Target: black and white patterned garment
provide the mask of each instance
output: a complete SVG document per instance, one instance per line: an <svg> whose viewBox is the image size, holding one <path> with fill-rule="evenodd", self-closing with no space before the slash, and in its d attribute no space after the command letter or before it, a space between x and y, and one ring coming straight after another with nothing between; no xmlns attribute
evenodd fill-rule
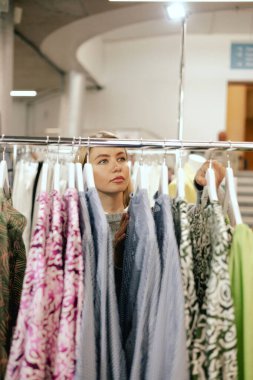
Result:
<svg viewBox="0 0 253 380"><path fill-rule="evenodd" d="M177 241L179 249L180 259L180 264L182 277L184 297L184 304L185 324L187 343L186 341L189 361L190 364L192 361L192 355L191 353L193 345L193 335L196 328L199 315L199 307L196 294L193 271L193 261L191 240L190 227L187 212L188 214L188 205L184 200L174 199L172 202L172 209L175 231Z"/></svg>
<svg viewBox="0 0 253 380"><path fill-rule="evenodd" d="M237 346L235 321L233 304L231 294L230 281L228 267L228 255L231 241L231 237L228 226L226 226L221 207L217 202L213 202L205 207L201 206L195 207L193 212L190 213L189 217L193 255L193 269L195 281L195 285L200 311L196 329L194 335L194 339L192 352L191 373L193 379L207 379L209 380L216 379L228 380L237 379L237 357L236 344Z"/></svg>

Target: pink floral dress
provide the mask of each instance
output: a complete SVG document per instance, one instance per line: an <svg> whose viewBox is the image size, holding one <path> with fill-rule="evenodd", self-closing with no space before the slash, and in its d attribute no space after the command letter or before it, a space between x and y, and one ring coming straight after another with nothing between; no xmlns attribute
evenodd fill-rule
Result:
<svg viewBox="0 0 253 380"><path fill-rule="evenodd" d="M83 263L81 237L79 224L78 205L78 194L76 189L68 189L65 194L65 199L67 207L67 240L65 256L64 275L64 290L59 332L57 344L57 351L53 379L68 380L74 379L76 363L76 351L77 341L80 334L81 313L83 301Z"/></svg>
<svg viewBox="0 0 253 380"><path fill-rule="evenodd" d="M46 358L46 346L47 330L45 324L45 310L47 306L45 294L46 286L46 261L45 248L47 232L49 224L50 199L47 193L42 193L39 197L39 207L37 224L34 230L26 268L17 323L14 334L5 380L44 379L44 373Z"/></svg>
<svg viewBox="0 0 253 380"><path fill-rule="evenodd" d="M57 350L57 342L60 325L60 316L63 299L64 282L63 261L63 250L65 246L66 216L66 204L59 192L54 190L51 195L52 199L52 203L51 224L46 244L47 270L47 277L46 281L47 285L46 292L47 314L45 315L47 328L46 359L45 378L50 380L53 376L53 370L55 366L55 362Z"/></svg>

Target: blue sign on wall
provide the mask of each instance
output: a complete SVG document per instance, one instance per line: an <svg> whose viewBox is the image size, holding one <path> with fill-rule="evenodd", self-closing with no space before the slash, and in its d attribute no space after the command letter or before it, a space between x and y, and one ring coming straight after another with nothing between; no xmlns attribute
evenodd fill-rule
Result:
<svg viewBox="0 0 253 380"><path fill-rule="evenodd" d="M253 69L253 44L247 43L232 43L231 46L231 68L234 69Z"/></svg>

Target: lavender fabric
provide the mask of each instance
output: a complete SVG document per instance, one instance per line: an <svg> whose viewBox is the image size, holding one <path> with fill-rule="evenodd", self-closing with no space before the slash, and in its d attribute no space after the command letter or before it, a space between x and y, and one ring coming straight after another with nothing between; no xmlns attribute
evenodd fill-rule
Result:
<svg viewBox="0 0 253 380"><path fill-rule="evenodd" d="M155 325L160 284L160 261L154 221L150 207L146 190L139 190L132 198L128 209L129 215L129 221L125 246L121 294L120 299L120 317L123 336L123 342L126 354L128 377L133 380L145 379L148 360L148 353L152 343Z"/></svg>
<svg viewBox="0 0 253 380"><path fill-rule="evenodd" d="M175 234L170 202L169 198L166 194L155 195L155 203L153 211L160 254L162 265L162 272L161 285L155 329L152 345L149 348L148 363L148 367L146 379L149 380L177 379L184 380L189 379L186 340L186 335L184 317L184 297L181 274L179 255Z"/></svg>
<svg viewBox="0 0 253 380"><path fill-rule="evenodd" d="M97 379L102 380L122 380L126 379L125 358L122 346L116 297L114 276L113 253L112 242L110 230L96 189L92 188L86 193L92 233L94 244L96 267L95 296L95 326L96 336L97 358Z"/></svg>
<svg viewBox="0 0 253 380"><path fill-rule="evenodd" d="M78 380L97 380L97 359L96 340L95 321L94 300L95 290L94 286L95 284L95 275L96 271L94 246L86 197L84 192L79 192L79 216L82 239L82 251L84 263L84 289L85 297L83 305L80 338L77 348L77 365L75 379Z"/></svg>

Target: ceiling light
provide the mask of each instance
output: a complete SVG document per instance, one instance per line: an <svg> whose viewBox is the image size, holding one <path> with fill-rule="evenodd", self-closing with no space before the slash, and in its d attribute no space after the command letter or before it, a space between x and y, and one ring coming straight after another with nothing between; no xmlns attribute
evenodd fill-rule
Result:
<svg viewBox="0 0 253 380"><path fill-rule="evenodd" d="M186 11L184 5L181 3L173 3L167 7L167 12L170 19L177 20L185 18L186 14Z"/></svg>
<svg viewBox="0 0 253 380"><path fill-rule="evenodd" d="M32 90L23 91L15 90L10 92L10 95L14 97L33 97L37 95L37 92Z"/></svg>

